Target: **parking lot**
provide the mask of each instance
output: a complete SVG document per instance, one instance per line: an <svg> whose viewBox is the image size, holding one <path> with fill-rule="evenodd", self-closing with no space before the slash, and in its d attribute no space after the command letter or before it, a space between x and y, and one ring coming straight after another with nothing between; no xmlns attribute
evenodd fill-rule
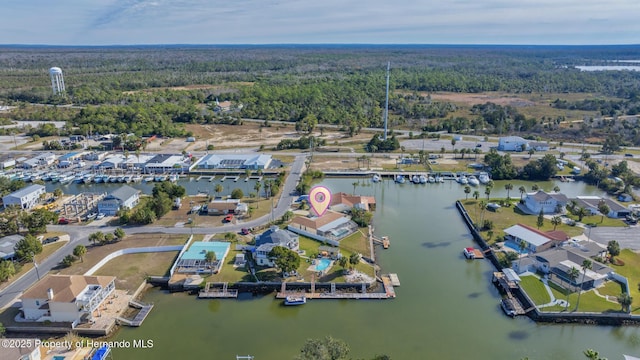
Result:
<svg viewBox="0 0 640 360"><path fill-rule="evenodd" d="M623 227L596 227L589 229L585 229L585 234L597 242L606 246L609 241L614 240L618 241L620 248L628 248L635 251L640 250L640 226L636 225Z"/></svg>

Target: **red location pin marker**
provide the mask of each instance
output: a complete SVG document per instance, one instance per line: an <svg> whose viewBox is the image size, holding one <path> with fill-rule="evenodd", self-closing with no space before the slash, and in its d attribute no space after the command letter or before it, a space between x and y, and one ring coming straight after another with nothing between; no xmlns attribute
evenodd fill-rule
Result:
<svg viewBox="0 0 640 360"><path fill-rule="evenodd" d="M315 186L310 190L309 195L309 202L312 208L318 216L322 216L325 213L329 206L331 201L331 193L329 189L323 186Z"/></svg>

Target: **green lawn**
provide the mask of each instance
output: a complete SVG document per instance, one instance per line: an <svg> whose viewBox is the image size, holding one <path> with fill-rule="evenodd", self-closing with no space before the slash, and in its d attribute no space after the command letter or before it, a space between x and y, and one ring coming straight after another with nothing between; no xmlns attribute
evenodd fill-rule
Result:
<svg viewBox="0 0 640 360"><path fill-rule="evenodd" d="M598 291L601 295L618 296L624 291L624 286L620 283L616 281L607 281L604 286L598 288Z"/></svg>
<svg viewBox="0 0 640 360"><path fill-rule="evenodd" d="M640 283L640 255L628 249L623 249L618 257L618 258L624 262L623 266L615 265L611 265L615 272L626 277L630 285L630 294L633 299L631 307L632 313L636 314L640 313L640 294L639 287L634 285Z"/></svg>
<svg viewBox="0 0 640 360"><path fill-rule="evenodd" d="M552 300L551 299L544 285L537 276L530 275L532 276L525 276L521 277L521 281L520 285L526 292L529 297L533 300L536 305L540 305L548 303Z"/></svg>
<svg viewBox="0 0 640 360"><path fill-rule="evenodd" d="M605 216L604 218L600 215L595 215L591 216L586 216L582 218L582 223L587 224L595 224L596 226L617 227L623 227L628 226L622 220L618 219L610 218ZM567 216L578 222L578 216L571 214L567 214Z"/></svg>
<svg viewBox="0 0 640 360"><path fill-rule="evenodd" d="M340 241L340 247L352 252L359 253L365 256L369 256L370 252L370 248L367 233L367 228L360 228L359 231L347 237Z"/></svg>
<svg viewBox="0 0 640 360"><path fill-rule="evenodd" d="M247 268L241 267L236 268L233 266L235 259L236 254L241 254L241 251L230 250L225 260L225 263L219 273L209 276L205 280L205 282L227 282L231 283L242 282L252 282L256 279L249 273ZM235 248L233 244L231 248Z"/></svg>

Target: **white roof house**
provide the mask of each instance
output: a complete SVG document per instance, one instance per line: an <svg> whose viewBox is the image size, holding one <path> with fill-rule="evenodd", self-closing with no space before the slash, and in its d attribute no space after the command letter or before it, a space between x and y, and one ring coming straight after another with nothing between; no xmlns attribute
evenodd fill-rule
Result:
<svg viewBox="0 0 640 360"><path fill-rule="evenodd" d="M522 224L517 224L503 230L511 238L511 241L518 243L523 240L527 245L526 249L531 252L539 252L547 249L554 245L558 245L568 240L568 236L563 231L555 231L543 232L529 226Z"/></svg>
<svg viewBox="0 0 640 360"><path fill-rule="evenodd" d="M195 167L201 169L251 169L255 170L268 168L272 160L271 155L263 154L208 154L201 158L194 166Z"/></svg>
<svg viewBox="0 0 640 360"><path fill-rule="evenodd" d="M185 167L188 168L188 164L190 160L187 158L185 159L182 155L162 154L157 154L147 161L144 166L147 172L160 172L179 171L186 170Z"/></svg>
<svg viewBox="0 0 640 360"><path fill-rule="evenodd" d="M503 151L525 151L529 149L529 141L521 137L515 136L509 136L505 137L499 137L498 150Z"/></svg>

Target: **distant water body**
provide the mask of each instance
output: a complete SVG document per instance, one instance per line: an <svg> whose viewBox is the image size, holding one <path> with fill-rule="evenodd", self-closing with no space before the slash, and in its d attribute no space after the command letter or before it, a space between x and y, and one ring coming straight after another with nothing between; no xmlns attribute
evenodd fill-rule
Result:
<svg viewBox="0 0 640 360"><path fill-rule="evenodd" d="M596 66L576 66L574 67L582 71L592 72L595 71L640 71L640 66L628 65L598 65Z"/></svg>

